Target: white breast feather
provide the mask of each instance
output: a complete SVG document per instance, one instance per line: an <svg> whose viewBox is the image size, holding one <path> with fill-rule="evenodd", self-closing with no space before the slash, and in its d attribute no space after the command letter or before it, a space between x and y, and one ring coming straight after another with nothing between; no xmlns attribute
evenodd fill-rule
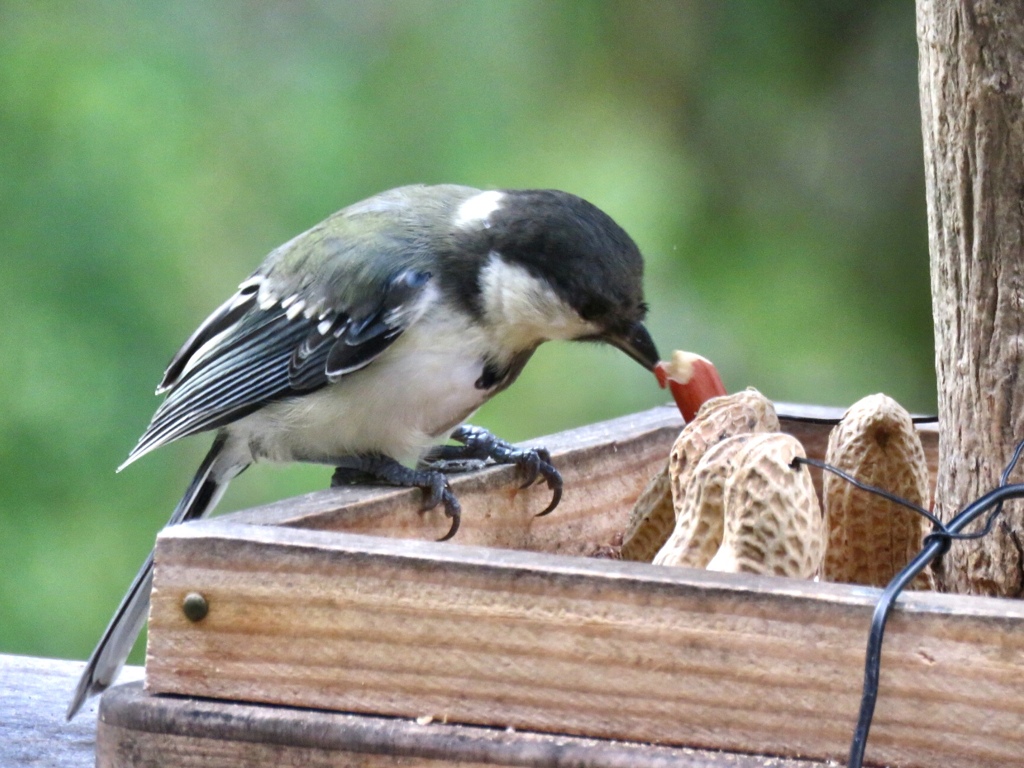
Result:
<svg viewBox="0 0 1024 768"><path fill-rule="evenodd" d="M546 283L495 253L481 272L482 324L438 301L432 291L423 313L382 355L364 369L342 376L338 381L307 395L267 406L231 425L232 450L257 460L330 462L345 456L376 452L407 462L415 460L428 447L446 438L448 433L481 405L491 393L475 387L487 359L499 365L510 363L516 355L547 340L576 338L594 333L599 329L582 319Z"/></svg>
<svg viewBox="0 0 1024 768"><path fill-rule="evenodd" d="M401 461L414 461L426 448L438 442L482 404L489 393L476 388L488 346L485 334L469 324L466 316L449 314L442 318L429 315L405 332L389 349L365 369L343 376L339 381L308 395L266 407L234 424L231 430L241 451L248 445L258 450L255 458L273 461L307 460L327 463L344 456L378 451Z"/></svg>

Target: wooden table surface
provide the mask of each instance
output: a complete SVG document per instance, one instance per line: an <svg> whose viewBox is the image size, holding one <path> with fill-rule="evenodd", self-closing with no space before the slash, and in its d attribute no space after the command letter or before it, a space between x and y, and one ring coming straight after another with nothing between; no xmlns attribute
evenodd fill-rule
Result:
<svg viewBox="0 0 1024 768"><path fill-rule="evenodd" d="M29 766L41 768L92 768L95 764L95 741L98 698L92 699L72 722L66 722L65 711L85 662L60 660L0 654L0 767L5 768L20 768ZM142 667L126 667L118 681L123 682L141 679L143 675Z"/></svg>
<svg viewBox="0 0 1024 768"><path fill-rule="evenodd" d="M98 697L91 700L71 723L65 720L66 706L85 662L0 654L0 768L92 768L95 764L96 726ZM743 768L816 768L825 764L796 760L656 748L647 757L651 764ZM494 748L493 742L507 736L501 730L434 724L431 728L441 736L458 735L471 742L478 741ZM360 718L339 713L314 713L326 718L360 721L354 725L343 722L349 729L379 728L381 722L395 732L418 727L415 723L376 718ZM597 762L572 762L573 765L628 765L628 746L609 744L609 749L599 751ZM560 751L578 758L589 753L590 740L566 737L557 740ZM142 667L126 667L118 681L122 683L142 679ZM174 699L184 706L219 706L214 702ZM143 695L133 686L120 689L122 697ZM277 709L262 707L260 711L274 716ZM538 740L553 741L552 737L537 736Z"/></svg>

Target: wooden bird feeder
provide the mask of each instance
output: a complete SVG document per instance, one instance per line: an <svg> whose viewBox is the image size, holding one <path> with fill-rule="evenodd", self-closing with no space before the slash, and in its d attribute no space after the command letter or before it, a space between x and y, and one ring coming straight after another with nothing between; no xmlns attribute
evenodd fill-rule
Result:
<svg viewBox="0 0 1024 768"><path fill-rule="evenodd" d="M166 530L158 537L145 683L113 688L101 701L96 765L107 768L144 764L210 766L310 765L323 766L814 766L845 758L860 699L867 631L879 589L709 572L592 557L625 528L633 501L665 459L682 423L674 408L664 407L538 440L549 448L567 483L563 502L549 517L534 517L549 501L544 485L518 490L513 467L493 468L459 478L452 484L464 507L462 526L454 542L436 543L449 524L441 512L419 513L420 491L341 488ZM869 762L905 766L1019 766L1024 738L1024 604L1009 600L914 592L903 595L886 633L879 700L867 754ZM793 420L810 409L780 406L782 428L800 438L811 457L822 456L829 426ZM922 435L933 468L937 443L935 429L923 428ZM208 609L199 621L185 615L186 597Z"/></svg>
<svg viewBox="0 0 1024 768"><path fill-rule="evenodd" d="M449 524L440 512L419 513L420 492L354 489L328 491L162 532L157 543L145 690L136 684L112 689L102 700L97 741L99 768L145 765L234 766L534 766L807 768L845 760L860 702L866 638L878 588L731 575L590 557L624 530L631 506L652 474L662 466L681 424L675 409L658 409L544 439L567 483L562 506L544 519L534 516L550 499L544 487L516 490L515 469L495 467L453 482L465 512L456 540L437 544ZM918 0L918 32L941 416L945 429L937 508L945 516L992 486L1011 446L1024 434L1020 389L1022 111L1024 13L1019 4ZM902 596L886 630L878 702L867 752L868 763L923 768L1020 767L1024 753L1024 602L913 591ZM1008 594L1019 592L1021 511L1016 508L987 542L957 545L944 568ZM782 418L783 428L801 439L809 456L821 458L828 428ZM931 429L922 434L935 483L937 436Z"/></svg>

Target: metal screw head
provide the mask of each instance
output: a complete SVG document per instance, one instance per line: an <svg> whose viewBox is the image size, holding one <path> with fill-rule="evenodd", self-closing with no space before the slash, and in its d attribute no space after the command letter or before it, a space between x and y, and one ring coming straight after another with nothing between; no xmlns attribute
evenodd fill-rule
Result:
<svg viewBox="0 0 1024 768"><path fill-rule="evenodd" d="M191 592L186 595L183 601L182 608L185 615L191 622L198 622L205 618L208 612L209 608L207 600L202 594L195 592Z"/></svg>

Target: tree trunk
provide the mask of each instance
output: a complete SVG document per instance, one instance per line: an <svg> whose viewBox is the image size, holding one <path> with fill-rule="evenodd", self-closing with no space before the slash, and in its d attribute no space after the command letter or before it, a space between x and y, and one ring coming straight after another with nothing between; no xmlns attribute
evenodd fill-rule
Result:
<svg viewBox="0 0 1024 768"><path fill-rule="evenodd" d="M1024 435L1024 199L1024 3L1019 0L917 0L921 103L926 177L940 431L940 460L936 491L936 512L947 521L969 502L996 486L1015 445ZM981 541L957 542L936 569L941 590L1010 596L1024 595L1024 514L1018 501L1007 505L994 531Z"/></svg>

